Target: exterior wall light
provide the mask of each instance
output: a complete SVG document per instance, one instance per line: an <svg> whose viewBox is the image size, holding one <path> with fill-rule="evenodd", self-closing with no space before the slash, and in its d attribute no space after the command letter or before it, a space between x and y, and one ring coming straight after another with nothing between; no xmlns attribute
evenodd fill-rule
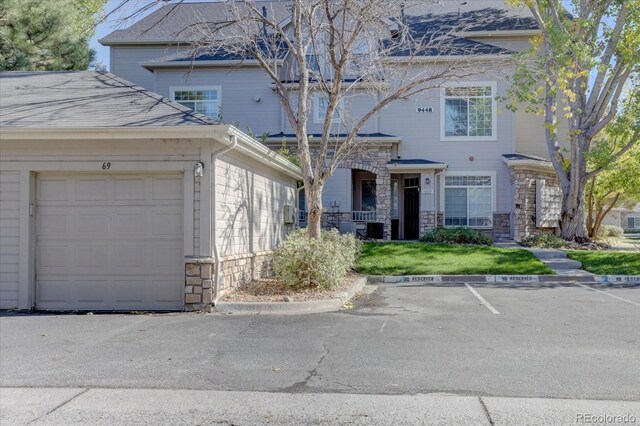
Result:
<svg viewBox="0 0 640 426"><path fill-rule="evenodd" d="M201 161L199 161L195 163L194 168L194 177L203 177L204 171L204 163Z"/></svg>
<svg viewBox="0 0 640 426"><path fill-rule="evenodd" d="M425 179L425 184L428 185L430 184L430 179L431 178L427 177Z"/></svg>

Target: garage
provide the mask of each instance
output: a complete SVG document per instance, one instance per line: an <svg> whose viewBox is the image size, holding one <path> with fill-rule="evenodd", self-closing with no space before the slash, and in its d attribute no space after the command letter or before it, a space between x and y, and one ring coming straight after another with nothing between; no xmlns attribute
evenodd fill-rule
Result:
<svg viewBox="0 0 640 426"><path fill-rule="evenodd" d="M270 272L271 253L293 228L291 209L296 203L297 183L301 179L300 168L231 125L221 123L105 72L0 72L0 309L63 311L209 311L225 290Z"/></svg>
<svg viewBox="0 0 640 426"><path fill-rule="evenodd" d="M182 308L182 298L184 273L183 244L183 186L181 175L154 175L148 176L121 174L107 176L93 175L39 174L37 179L36 262L36 307L44 309L87 310L133 310L140 309L173 310Z"/></svg>

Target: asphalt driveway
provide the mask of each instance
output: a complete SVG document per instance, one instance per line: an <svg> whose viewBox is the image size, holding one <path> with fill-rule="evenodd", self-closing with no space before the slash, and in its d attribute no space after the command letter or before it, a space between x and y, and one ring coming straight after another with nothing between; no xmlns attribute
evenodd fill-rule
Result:
<svg viewBox="0 0 640 426"><path fill-rule="evenodd" d="M250 316L205 314L121 315L28 315L4 314L0 319L0 387L143 388L301 393L398 394L450 394L476 396L569 398L640 401L640 287L615 287L567 285L523 285L501 286L473 284L470 288L463 283L434 286L389 284L373 287L373 292L359 299L353 308L336 313L295 316Z"/></svg>

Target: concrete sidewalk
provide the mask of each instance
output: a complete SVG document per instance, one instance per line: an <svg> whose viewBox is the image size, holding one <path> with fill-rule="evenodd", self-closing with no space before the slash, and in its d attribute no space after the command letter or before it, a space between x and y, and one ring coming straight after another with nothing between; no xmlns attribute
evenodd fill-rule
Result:
<svg viewBox="0 0 640 426"><path fill-rule="evenodd" d="M250 425L267 424L290 425L313 424L386 425L444 424L467 425L552 425L585 424L601 419L607 424L640 424L640 402L548 399L536 398L502 398L432 394L402 395L326 394L303 394L147 389L32 388L1 388L0 393L0 422L4 425L63 425L81 424L104 425L132 424L141 425L185 424L213 425Z"/></svg>

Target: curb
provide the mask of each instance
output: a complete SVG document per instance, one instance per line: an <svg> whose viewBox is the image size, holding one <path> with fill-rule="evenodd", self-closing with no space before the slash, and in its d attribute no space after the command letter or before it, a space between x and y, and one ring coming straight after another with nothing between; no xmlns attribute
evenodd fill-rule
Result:
<svg viewBox="0 0 640 426"><path fill-rule="evenodd" d="M618 284L616 285L633 284L640 285L640 275L527 275L422 275L400 276L367 276L368 282L372 284L404 284L408 283L430 285L428 284L449 283L507 284L514 283L596 283L609 285Z"/></svg>
<svg viewBox="0 0 640 426"><path fill-rule="evenodd" d="M271 314L292 315L333 312L338 311L359 292L362 291L367 283L367 277L360 277L355 279L353 284L346 290L334 298L327 300L295 302L218 302L213 311L214 313L254 315Z"/></svg>

